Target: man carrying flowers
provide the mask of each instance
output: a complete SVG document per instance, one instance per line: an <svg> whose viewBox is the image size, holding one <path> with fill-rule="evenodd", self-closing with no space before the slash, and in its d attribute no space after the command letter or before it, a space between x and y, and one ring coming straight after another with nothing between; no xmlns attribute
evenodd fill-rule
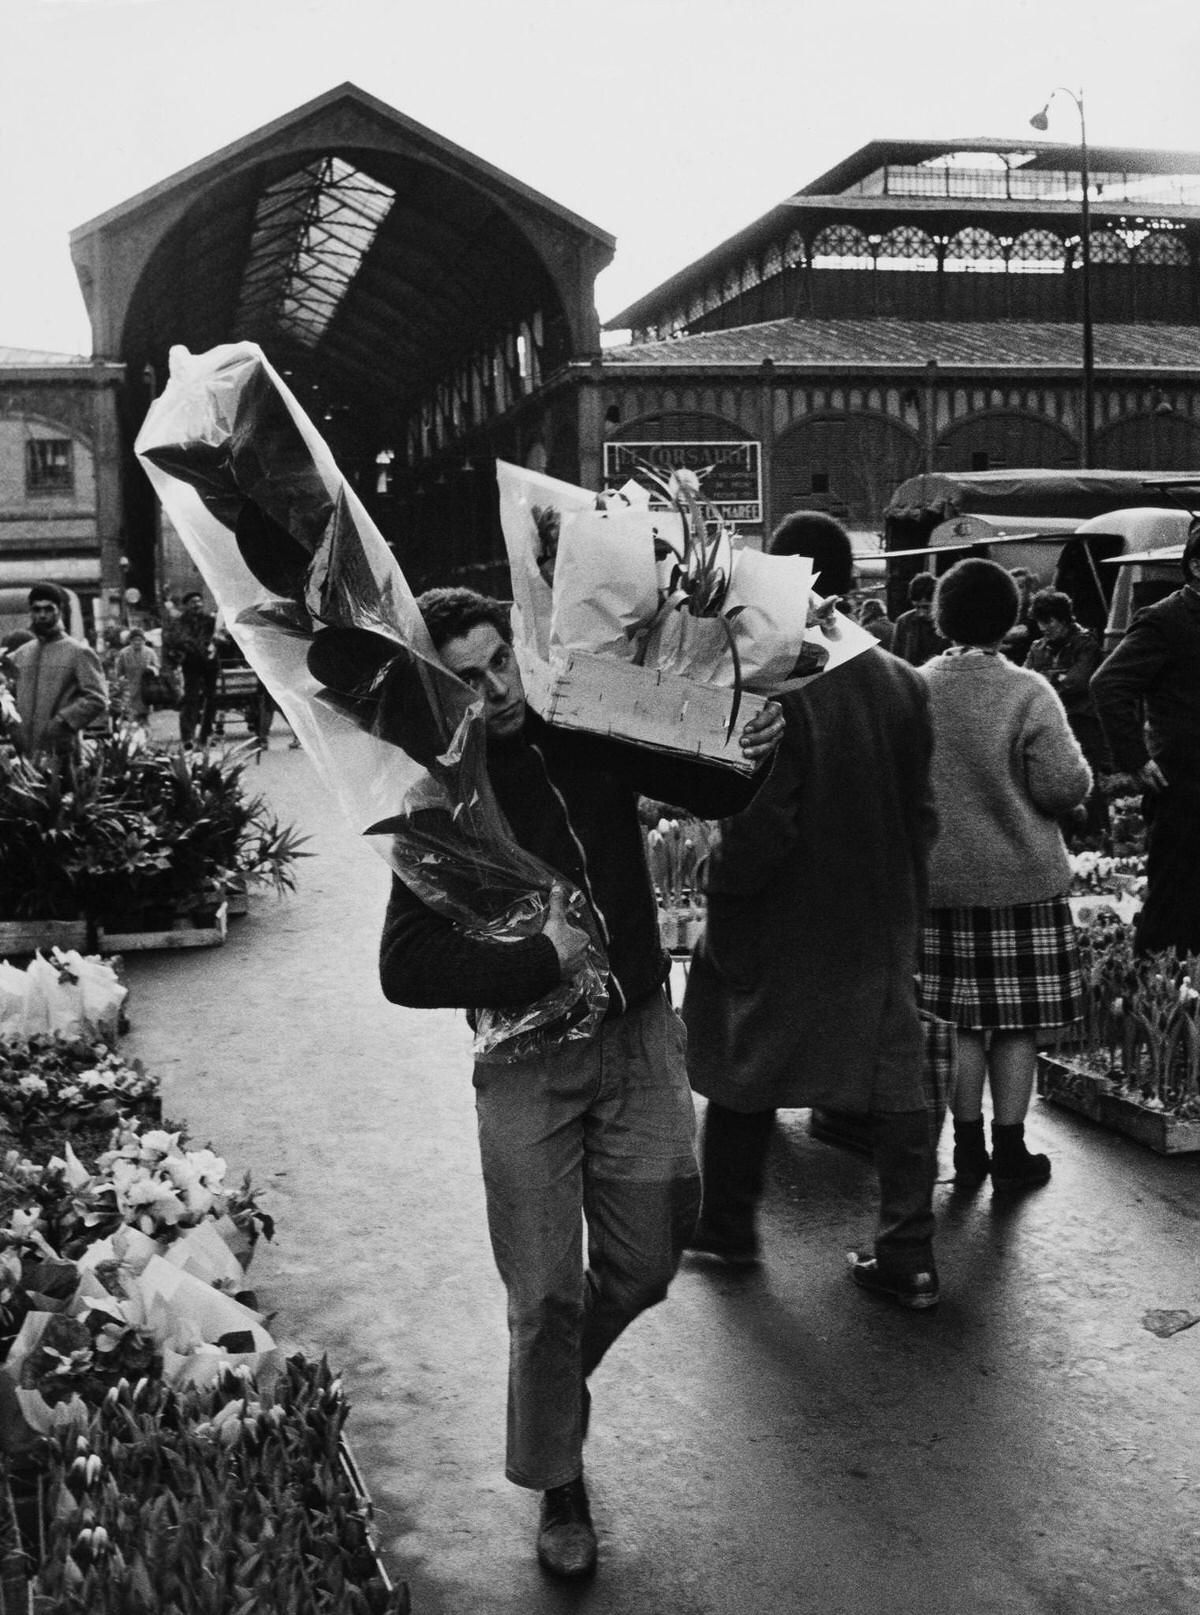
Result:
<svg viewBox="0 0 1200 1615"><path fill-rule="evenodd" d="M506 606L465 589L435 589L417 601L440 659L484 702L488 777L517 842L582 892L608 956L608 1008L594 1037L556 1040L553 1026L539 1052L509 1063L479 1055L474 1072L482 1163L493 1252L507 1291L511 1343L506 1474L514 1483L542 1493L538 1560L553 1575L582 1578L595 1570L597 1548L581 1466L590 1399L586 1381L610 1345L638 1314L664 1298L697 1215L700 1191L682 1027L666 995L669 961L662 949L637 816L638 793L716 818L747 806L760 779L703 762L552 727L527 708ZM433 911L395 878L381 942L380 979L390 1001L417 1007L514 1009L543 997L577 970L588 951L589 936L567 916L562 890L555 888L541 932L515 940L483 936ZM754 764L765 764L784 732L782 712L771 703L741 731L741 750Z"/></svg>

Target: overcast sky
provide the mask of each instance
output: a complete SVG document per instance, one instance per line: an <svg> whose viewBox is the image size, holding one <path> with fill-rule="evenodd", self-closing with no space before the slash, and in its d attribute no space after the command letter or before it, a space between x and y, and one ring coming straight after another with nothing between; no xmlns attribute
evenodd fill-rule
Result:
<svg viewBox="0 0 1200 1615"><path fill-rule="evenodd" d="M1084 92L1090 143L1200 148L1200 0L824 0L370 0L0 0L0 345L90 353L90 333L68 253L69 230L347 79L618 237L616 259L596 285L604 319L874 137L1025 136L1028 118L1057 84ZM1069 99L1057 98L1047 139L1075 140L1079 121Z"/></svg>

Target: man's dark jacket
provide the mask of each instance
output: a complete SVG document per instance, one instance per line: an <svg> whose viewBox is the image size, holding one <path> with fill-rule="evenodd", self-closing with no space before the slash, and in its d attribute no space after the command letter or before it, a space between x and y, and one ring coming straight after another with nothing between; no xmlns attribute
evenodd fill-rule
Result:
<svg viewBox="0 0 1200 1615"><path fill-rule="evenodd" d="M1127 633L1093 676L1090 688L1118 771L1135 774L1152 756L1170 782L1200 782L1200 591L1187 586L1136 614Z"/></svg>
<svg viewBox="0 0 1200 1615"><path fill-rule="evenodd" d="M609 1015L623 1011L658 989L669 974L670 962L663 950L637 810L639 793L708 818L725 817L748 805L759 782L731 769L551 726L530 711L520 737L487 743L488 775L517 842L581 889L592 907L611 965ZM541 934L508 943L473 936L431 910L395 876L381 940L380 976L388 1000L415 1007L505 1008L533 1002L561 981L555 945Z"/></svg>

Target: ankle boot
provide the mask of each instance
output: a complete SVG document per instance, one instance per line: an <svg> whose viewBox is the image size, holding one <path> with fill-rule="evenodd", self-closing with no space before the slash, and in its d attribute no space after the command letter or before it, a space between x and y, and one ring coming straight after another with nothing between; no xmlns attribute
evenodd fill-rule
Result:
<svg viewBox="0 0 1200 1615"><path fill-rule="evenodd" d="M955 1186L965 1189L977 1189L988 1176L992 1164L986 1148L983 1119L963 1121L954 1118L954 1144L953 1161Z"/></svg>
<svg viewBox="0 0 1200 1615"><path fill-rule="evenodd" d="M992 1130L993 1159L992 1164L993 1185L997 1188L1020 1188L1042 1186L1051 1177L1051 1162L1045 1154L1031 1154L1024 1143L1024 1123L1001 1125L993 1123Z"/></svg>

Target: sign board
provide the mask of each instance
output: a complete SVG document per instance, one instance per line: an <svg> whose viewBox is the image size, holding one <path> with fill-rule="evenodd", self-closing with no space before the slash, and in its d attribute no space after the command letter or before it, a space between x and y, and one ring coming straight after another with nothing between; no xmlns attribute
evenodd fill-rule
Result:
<svg viewBox="0 0 1200 1615"><path fill-rule="evenodd" d="M606 486L618 487L630 479L646 482L642 470L647 466L666 478L675 469L688 469L698 476L702 495L730 523L762 523L761 442L750 440L720 440L716 441L607 441L604 446L604 475Z"/></svg>

